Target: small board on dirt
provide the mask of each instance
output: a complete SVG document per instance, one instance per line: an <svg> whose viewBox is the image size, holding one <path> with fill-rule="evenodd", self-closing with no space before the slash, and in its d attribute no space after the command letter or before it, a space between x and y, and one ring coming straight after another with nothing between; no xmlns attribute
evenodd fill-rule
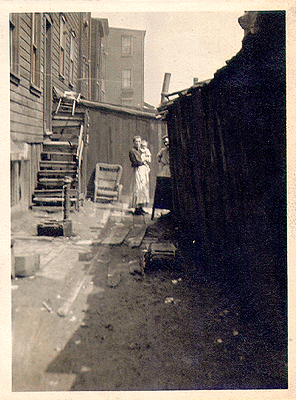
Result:
<svg viewBox="0 0 296 400"><path fill-rule="evenodd" d="M101 244L118 245L122 244L125 238L128 234L131 228L130 227L122 226L116 226L116 224L108 235L101 243Z"/></svg>
<svg viewBox="0 0 296 400"><path fill-rule="evenodd" d="M133 226L128 235L125 239L125 243L130 247L139 247L141 244L146 232L147 226L148 225L142 224L137 224Z"/></svg>

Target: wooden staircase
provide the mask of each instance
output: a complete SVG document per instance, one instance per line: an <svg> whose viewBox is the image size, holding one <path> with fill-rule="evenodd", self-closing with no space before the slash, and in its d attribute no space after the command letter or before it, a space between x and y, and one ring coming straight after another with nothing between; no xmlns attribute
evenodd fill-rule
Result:
<svg viewBox="0 0 296 400"><path fill-rule="evenodd" d="M52 135L44 141L43 146L37 179L37 185L34 192L32 200L32 210L60 211L63 207L64 201L64 185L65 177L71 177L72 181L70 191L70 203L72 208L79 209L79 201L82 197L81 188L81 175L83 159L84 139L86 135L84 131L85 121L85 112L76 108L74 113L73 101L68 99L59 99L57 108L53 115L52 124Z"/></svg>

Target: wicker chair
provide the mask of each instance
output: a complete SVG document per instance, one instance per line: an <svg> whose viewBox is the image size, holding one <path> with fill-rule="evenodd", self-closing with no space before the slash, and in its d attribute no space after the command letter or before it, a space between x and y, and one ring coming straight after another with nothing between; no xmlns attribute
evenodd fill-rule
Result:
<svg viewBox="0 0 296 400"><path fill-rule="evenodd" d="M96 166L95 178L94 187L95 187L94 194L94 202L106 202L119 201L122 189L122 185L120 183L122 172L122 166L118 165L102 163L97 163Z"/></svg>

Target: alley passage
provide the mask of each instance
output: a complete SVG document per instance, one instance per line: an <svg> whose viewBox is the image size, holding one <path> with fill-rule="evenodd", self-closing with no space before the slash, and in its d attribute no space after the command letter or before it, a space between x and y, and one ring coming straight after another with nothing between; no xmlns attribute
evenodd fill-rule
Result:
<svg viewBox="0 0 296 400"><path fill-rule="evenodd" d="M85 263L86 278L67 316L63 318L44 310L41 317L39 304L47 296L55 300L63 285L40 277L18 281L19 289L14 292L13 300L14 336L14 356L13 391L33 391L170 390L284 388L286 384L286 360L284 351L273 347L257 330L255 324L247 321L237 299L221 284L199 273L189 273L191 267L178 258L176 262L166 260L153 262L143 275L135 266L139 261L140 247L132 247L125 241L119 245L103 244L94 247L93 268L89 268L89 263ZM174 241L174 232L170 218L163 217L146 226L142 248L154 241ZM102 232L104 239L113 237L110 233L116 224L123 228L124 223L113 218L107 232ZM56 312L58 304L56 300L51 305ZM136 225L146 225L144 219ZM25 320L20 325L21 314ZM34 293L34 300L29 296Z"/></svg>
<svg viewBox="0 0 296 400"><path fill-rule="evenodd" d="M121 283L115 288L106 288L103 296L94 292L88 298L88 308L85 314L85 326L77 330L64 349L48 367L47 372L63 374L75 374L76 378L70 390L174 390L270 388L279 387L285 384L285 360L283 355L262 345L262 338L256 335L255 326L241 325L239 311L231 299L227 298L221 288L211 282L202 281L192 282L180 271L155 271L145 278L123 274ZM97 277L95 273L92 280L97 283Z"/></svg>

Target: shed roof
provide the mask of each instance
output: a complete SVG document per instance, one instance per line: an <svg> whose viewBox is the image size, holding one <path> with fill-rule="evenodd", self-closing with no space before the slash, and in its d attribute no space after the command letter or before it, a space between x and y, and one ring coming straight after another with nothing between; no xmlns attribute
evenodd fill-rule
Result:
<svg viewBox="0 0 296 400"><path fill-rule="evenodd" d="M188 88L168 94L163 95L169 100L164 103L161 104L157 109L158 112L161 118L164 119L167 113L168 108L174 104L180 97L190 96L192 91L196 89L201 88L209 84L212 80L213 79L207 79L209 80L202 81ZM172 96L179 96L174 98L170 99L170 97L174 97Z"/></svg>
<svg viewBox="0 0 296 400"><path fill-rule="evenodd" d="M93 108L127 114L137 116L141 116L143 117L157 119L158 114L157 110L153 110L134 107L125 106L121 106L107 103L97 102L87 100L83 99L80 99L77 103L85 106L89 108Z"/></svg>

